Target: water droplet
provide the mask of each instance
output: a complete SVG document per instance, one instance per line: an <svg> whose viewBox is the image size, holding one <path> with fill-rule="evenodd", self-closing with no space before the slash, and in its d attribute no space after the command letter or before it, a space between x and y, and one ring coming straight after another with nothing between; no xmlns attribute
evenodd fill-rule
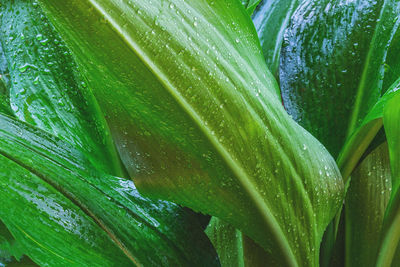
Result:
<svg viewBox="0 0 400 267"><path fill-rule="evenodd" d="M237 37L235 40L236 43L239 43L240 41Z"/></svg>

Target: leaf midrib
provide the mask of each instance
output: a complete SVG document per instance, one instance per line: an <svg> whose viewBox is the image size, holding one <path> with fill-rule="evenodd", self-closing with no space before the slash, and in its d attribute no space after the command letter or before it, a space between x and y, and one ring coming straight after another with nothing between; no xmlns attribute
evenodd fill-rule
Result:
<svg viewBox="0 0 400 267"><path fill-rule="evenodd" d="M181 107L196 124L218 152L229 167L242 184L250 197L254 201L270 228L270 229L274 229L275 236L281 248L281 250L286 256L285 261L291 266L298 266L297 259L293 252L288 240L283 233L282 229L263 199L256 189L250 181L249 177L241 165L234 160L229 154L228 152L213 135L209 129L203 124L201 118L188 102L184 99L172 84L164 73L159 69L139 46L118 24L111 15L108 14L101 4L94 0L88 0L103 17L108 21L115 33L119 35L143 63L153 74Z"/></svg>

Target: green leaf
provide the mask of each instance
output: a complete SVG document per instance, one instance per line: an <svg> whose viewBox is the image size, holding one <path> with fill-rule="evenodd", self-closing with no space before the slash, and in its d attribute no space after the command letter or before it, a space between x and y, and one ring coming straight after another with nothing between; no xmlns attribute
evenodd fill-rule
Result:
<svg viewBox="0 0 400 267"><path fill-rule="evenodd" d="M382 240L377 262L377 266L391 266L394 256L400 240L400 189L399 191L400 183L400 152L399 148L400 144L400 98L400 94L398 94L387 102L384 108L384 114L383 121L389 147L390 162L392 179L392 192L387 210L385 216L384 226L382 236Z"/></svg>
<svg viewBox="0 0 400 267"><path fill-rule="evenodd" d="M387 57L385 63L385 70L383 84L383 90L385 90L389 88L393 82L395 82L400 76L400 29L398 29L395 34L390 44Z"/></svg>
<svg viewBox="0 0 400 267"><path fill-rule="evenodd" d="M21 247L21 245L14 238L2 221L0 219L0 265L3 264L7 263L7 265L11 262L18 262L24 254L25 253Z"/></svg>
<svg viewBox="0 0 400 267"><path fill-rule="evenodd" d="M0 155L0 175L2 208L0 212L0 216L21 245L31 258L40 265L67 266L102 266L117 263L123 266L129 266L129 261L117 248L107 236L92 220L68 199L31 172L17 164L3 155Z"/></svg>
<svg viewBox="0 0 400 267"><path fill-rule="evenodd" d="M272 0L264 0L253 14L252 19L260 40L262 49L267 65L272 73L277 77L279 76L280 53L284 37L285 30L289 23L291 16L302 0L282 0L278 1Z"/></svg>
<svg viewBox="0 0 400 267"><path fill-rule="evenodd" d="M382 226L386 208L390 198L391 192L391 180L389 154L387 143L385 142L369 154L357 167L352 174L349 188L346 197L345 215L346 221L346 266L375 266L379 245Z"/></svg>
<svg viewBox="0 0 400 267"><path fill-rule="evenodd" d="M392 0L378 1L372 0L360 1L349 1L309 0L302 3L293 15L285 35L281 56L280 80L283 101L286 108L293 118L309 131L326 146L335 158L345 141L349 138L381 95L383 72L388 46L398 26L399 0Z"/></svg>
<svg viewBox="0 0 400 267"><path fill-rule="evenodd" d="M242 3L244 7L245 7L247 12L251 15L257 7L261 1L262 0L242 0Z"/></svg>
<svg viewBox="0 0 400 267"><path fill-rule="evenodd" d="M1 27L1 40L9 67L10 82L9 95L10 103L15 115L20 119L45 130L69 142L87 154L92 164L108 173L121 176L123 175L118 157L106 123L92 94L85 81L81 76L73 59L64 43L47 20L36 2L30 1L6 1L1 6L1 25L12 25L12 27Z"/></svg>
<svg viewBox="0 0 400 267"><path fill-rule="evenodd" d="M8 63L5 57L3 49L1 43L0 44L0 112L3 113L10 115L12 114L9 103L8 94L9 80L8 67Z"/></svg>
<svg viewBox="0 0 400 267"><path fill-rule="evenodd" d="M136 264L142 266L179 266L193 264L213 266L217 263L215 252L196 219L177 205L163 201L151 201L140 196L131 181L103 174L93 170L84 154L70 146L65 142L42 131L0 114L0 148L1 162L0 166L1 200L4 205L0 211L0 216L19 242L24 242L29 255L38 264L51 263L55 265L74 263L79 266L111 266L115 264L119 266ZM123 251L128 258L121 256ZM120 250L116 250L115 243Z"/></svg>
<svg viewBox="0 0 400 267"><path fill-rule="evenodd" d="M390 88L386 92L371 109L357 128L346 142L339 155L337 161L343 177L347 182L349 176L361 157L368 147L382 126L382 118L384 114L384 108L388 101L391 101L400 94L400 78L394 82Z"/></svg>
<svg viewBox="0 0 400 267"><path fill-rule="evenodd" d="M227 223L213 216L206 230L206 232L218 253L221 264L222 267L228 267L232 266L237 267L242 267L249 266L247 267L266 266L270 260L268 255L263 248L262 248L241 232Z"/></svg>
<svg viewBox="0 0 400 267"><path fill-rule="evenodd" d="M324 230L341 204L343 196L343 184L334 160L318 141L293 121L284 110L279 99L277 83L267 69L253 24L239 1L153 1L150 5L147 0L131 1L72 1L64 2L40 1L47 11L53 23L65 39L82 67L109 124L123 161L140 191L154 198L163 198L220 218L228 222L262 245L274 259L276 265L295 265L314 266L318 263L319 246Z"/></svg>

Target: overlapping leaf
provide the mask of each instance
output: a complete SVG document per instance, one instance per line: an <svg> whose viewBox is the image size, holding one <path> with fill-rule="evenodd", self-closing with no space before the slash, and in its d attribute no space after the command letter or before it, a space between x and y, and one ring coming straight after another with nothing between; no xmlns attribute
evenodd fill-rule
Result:
<svg viewBox="0 0 400 267"><path fill-rule="evenodd" d="M251 15L257 7L257 5L262 1L260 0L242 0L242 3L245 8L246 8L247 12Z"/></svg>
<svg viewBox="0 0 400 267"><path fill-rule="evenodd" d="M119 176L123 175L118 157L111 139L107 125L90 90L81 76L69 51L47 20L37 3L27 0L25 1L3 1L0 9L1 15L1 25L10 25L1 28L1 42L4 49L5 62L8 67L9 82L7 90L8 97L14 114L20 119L43 129L69 142L87 154L92 164L108 173Z"/></svg>
<svg viewBox="0 0 400 267"><path fill-rule="evenodd" d="M131 181L102 174L92 169L89 162L83 154L68 144L40 130L21 123L8 117L0 115L0 147L1 161L0 168L2 208L0 212L0 216L18 241L23 243L28 255L39 264L45 264L84 266L122 266L135 264L144 266L201 265L212 266L216 264L216 255L202 229L192 216L173 203L151 201L140 196Z"/></svg>
<svg viewBox="0 0 400 267"><path fill-rule="evenodd" d="M252 267L265 266L270 264L270 257L263 248L262 248L249 238L229 224L213 216L206 230L206 232L212 242L218 253L222 267L234 266L241 267Z"/></svg>
<svg viewBox="0 0 400 267"><path fill-rule="evenodd" d="M391 193L391 180L389 154L386 141L368 155L357 167L352 174L351 179L350 186L347 193L345 210L346 226L346 266L375 266L377 257L381 234L381 230L386 209Z"/></svg>
<svg viewBox="0 0 400 267"><path fill-rule="evenodd" d="M378 257L377 266L389 266L399 264L399 262L393 264L393 259L400 259L395 257L395 253L400 241L400 190L399 191L400 183L400 149L399 151L400 143L400 94L398 94L387 102L384 108L384 115L383 119L385 131L389 146L390 163L392 179L392 192L386 213L385 218L380 249Z"/></svg>
<svg viewBox="0 0 400 267"><path fill-rule="evenodd" d="M400 29L397 29L397 30L392 40L389 48L387 57L385 63L385 69L383 85L383 90L386 91L391 85L396 80L400 77Z"/></svg>
<svg viewBox="0 0 400 267"><path fill-rule="evenodd" d="M291 16L302 0L282 0L278 1L272 0L263 0L251 18L252 19L259 37L264 56L268 67L273 74L278 77L280 58L280 54L286 28L288 26Z"/></svg>
<svg viewBox="0 0 400 267"><path fill-rule="evenodd" d="M280 72L282 96L286 108L292 116L322 142L336 158L346 139L350 137L379 98L381 94L384 67L388 46L398 26L399 1L395 0L377 1L373 0L359 1L332 1L309 0L303 2L292 16L291 22L286 32L281 57L282 58Z"/></svg>
<svg viewBox="0 0 400 267"><path fill-rule="evenodd" d="M314 266L318 261L318 250L323 231L341 203L343 186L338 170L332 158L319 142L290 119L282 107L276 93L278 89L272 76L267 70L252 23L239 1L143 1L71 1L61 2L40 1L75 54L87 77L101 108L105 114L125 165L141 191L156 198L164 198L222 218L241 230L262 245L274 258L275 264Z"/></svg>

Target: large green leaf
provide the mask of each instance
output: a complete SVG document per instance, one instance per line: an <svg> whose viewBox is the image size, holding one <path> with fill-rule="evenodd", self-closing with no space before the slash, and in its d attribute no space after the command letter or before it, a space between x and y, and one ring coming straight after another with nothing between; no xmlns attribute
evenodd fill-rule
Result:
<svg viewBox="0 0 400 267"><path fill-rule="evenodd" d="M346 266L375 266L379 245L382 226L386 208L390 198L391 192L391 180L389 154L388 150L387 143L382 144L367 156L357 167L352 174L349 188L346 197L345 215L346 221Z"/></svg>
<svg viewBox="0 0 400 267"><path fill-rule="evenodd" d="M392 179L392 192L389 204L386 212L382 237L382 240L377 263L377 266L391 266L397 248L400 240L400 163L400 105L400 94L398 94L386 103L384 110L384 119L383 117L385 131L389 146L390 163Z"/></svg>
<svg viewBox="0 0 400 267"><path fill-rule="evenodd" d="M293 13L302 0L282 0L278 1L272 0L263 0L253 15L252 19L259 37L264 56L268 67L273 74L278 77L280 58L280 54L286 28Z"/></svg>
<svg viewBox="0 0 400 267"><path fill-rule="evenodd" d="M8 92L11 106L15 114L19 119L28 122L56 135L69 142L86 153L94 166L111 174L122 176L121 166L109 133L108 127L93 96L84 79L80 76L77 67L65 45L46 18L37 3L31 0L22 1L4 1L0 7L1 15L1 25L11 25L1 27L1 41L9 67L10 85Z"/></svg>
<svg viewBox="0 0 400 267"><path fill-rule="evenodd" d="M252 240L246 236L240 231L228 224L213 216L206 230L206 232L218 253L221 264L222 267L250 267L265 266L269 264L270 260L270 256L265 251L265 250L258 245Z"/></svg>
<svg viewBox="0 0 400 267"><path fill-rule="evenodd" d="M160 1L124 1L120 0L104 1L71 0L62 2L40 1L78 60L106 117L123 160L140 191L154 198L163 198L224 219L263 246L271 255L277 265L293 265L314 266L318 263L319 245L325 228L341 204L343 193L343 184L334 160L318 141L298 125L286 114L277 95L277 83L267 69L253 24L239 1L184 1L180 0Z"/></svg>
<svg viewBox="0 0 400 267"><path fill-rule="evenodd" d="M388 46L394 33L398 26L399 0L387 0L377 1L373 0L353 1L307 0L302 3L292 17L291 22L286 31L281 57L280 74L282 97L285 106L294 119L308 130L325 145L332 155L336 157L345 141L360 124L370 109L377 101L381 95L382 81L384 67Z"/></svg>
<svg viewBox="0 0 400 267"><path fill-rule="evenodd" d="M1 191L0 197L4 205L0 211L0 216L19 242L25 242L28 253L37 263L65 264L70 260L81 266L101 265L104 261L102 266L125 265L127 259L120 254L124 252L133 264L148 266L176 266L197 265L212 266L217 263L215 252L197 221L187 212L175 204L162 201L151 201L140 196L131 181L100 173L92 169L89 162L83 154L66 143L40 130L0 114L0 153L2 161L0 165ZM112 241L116 243L121 251L115 251ZM98 235L99 241L93 237Z"/></svg>

